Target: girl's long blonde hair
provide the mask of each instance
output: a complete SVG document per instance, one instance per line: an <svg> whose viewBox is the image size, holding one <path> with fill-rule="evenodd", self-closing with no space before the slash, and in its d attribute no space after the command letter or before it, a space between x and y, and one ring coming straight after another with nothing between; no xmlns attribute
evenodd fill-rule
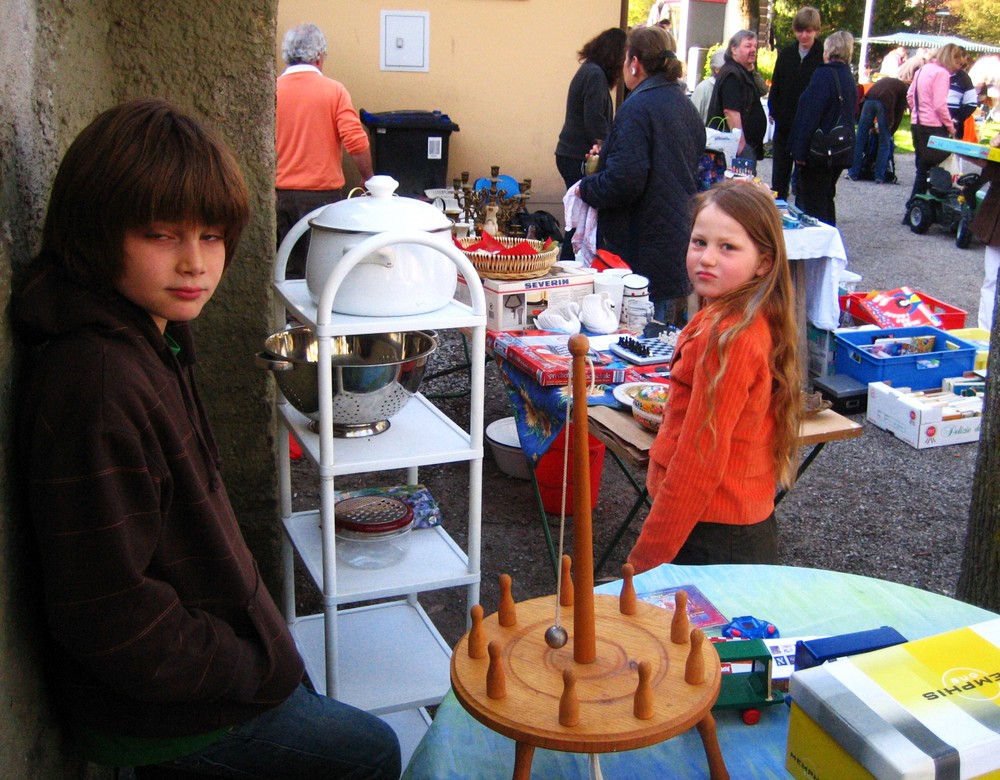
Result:
<svg viewBox="0 0 1000 780"><path fill-rule="evenodd" d="M716 299L708 307L703 325L709 328L707 350L716 350L720 369L710 380L707 396L707 419L711 427L718 388L726 372L729 350L738 335L747 328L759 313L766 317L773 340L769 366L772 376L771 408L775 421L774 454L779 484L787 488L794 480L798 457L797 441L801 416L800 384L801 380L800 357L798 353L798 331L795 316L795 296L783 235L781 219L770 193L755 185L731 179L695 197L692 223L704 208L713 204L739 223L746 231L761 255L772 260L770 270ZM722 322L734 323L722 330Z"/></svg>

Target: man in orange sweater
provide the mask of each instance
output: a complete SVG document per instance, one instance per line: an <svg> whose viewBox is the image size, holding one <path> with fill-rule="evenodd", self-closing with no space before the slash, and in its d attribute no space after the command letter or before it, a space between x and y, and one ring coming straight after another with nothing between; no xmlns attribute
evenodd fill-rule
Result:
<svg viewBox="0 0 1000 780"><path fill-rule="evenodd" d="M322 69L328 49L324 33L313 24L301 24L289 30L283 39L282 56L288 66L277 80L276 146L277 152L276 192L278 243L301 218L316 208L341 199L345 180L342 163L344 149L350 154L364 182L373 175L369 141L346 88L338 82L323 76ZM286 268L286 276L291 278L304 276L307 241L297 243Z"/></svg>

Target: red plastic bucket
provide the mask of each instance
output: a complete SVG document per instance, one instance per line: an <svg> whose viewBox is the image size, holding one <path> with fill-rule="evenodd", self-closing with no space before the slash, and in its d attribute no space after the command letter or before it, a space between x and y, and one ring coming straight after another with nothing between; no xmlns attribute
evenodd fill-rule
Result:
<svg viewBox="0 0 1000 780"><path fill-rule="evenodd" d="M566 437L565 428L558 435L546 453L540 458L535 470L535 475L543 507L546 512L557 514L561 512L564 455ZM597 505L606 447L593 436L589 435L590 482L591 508L595 509ZM570 452L569 456L566 492L566 515L570 517L573 513L573 491L574 455L572 449L573 434L571 429L569 440Z"/></svg>

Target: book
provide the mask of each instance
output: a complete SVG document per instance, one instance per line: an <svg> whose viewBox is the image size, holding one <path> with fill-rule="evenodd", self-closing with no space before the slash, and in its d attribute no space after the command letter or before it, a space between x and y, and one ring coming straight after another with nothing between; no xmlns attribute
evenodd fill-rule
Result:
<svg viewBox="0 0 1000 780"><path fill-rule="evenodd" d="M893 290L883 291L873 291L860 301L859 305L871 318L873 322L882 328L909 327L924 325L935 327L941 327L941 320L921 298L909 288L904 286Z"/></svg>
<svg viewBox="0 0 1000 780"><path fill-rule="evenodd" d="M666 609L671 612L675 612L675 595L677 591L682 590L688 594L688 606L687 611L691 627L705 630L727 624L729 620L696 586L688 584L664 588L651 591L637 593L637 597L641 600L656 606Z"/></svg>
<svg viewBox="0 0 1000 780"><path fill-rule="evenodd" d="M946 151L968 157L983 159L995 162L1000 162L1000 148L992 147L987 144L979 144L941 136L932 136L927 140L930 148Z"/></svg>
<svg viewBox="0 0 1000 780"><path fill-rule="evenodd" d="M488 330L486 338L487 349L524 371L542 386L559 386L568 384L572 359L568 346L570 335L541 331L508 332ZM655 374L654 367L647 371L640 371L625 361L619 359L609 351L599 351L592 348L587 356L593 363L595 384L620 384L626 382L649 381L650 374ZM588 383L590 380L590 372L588 367Z"/></svg>

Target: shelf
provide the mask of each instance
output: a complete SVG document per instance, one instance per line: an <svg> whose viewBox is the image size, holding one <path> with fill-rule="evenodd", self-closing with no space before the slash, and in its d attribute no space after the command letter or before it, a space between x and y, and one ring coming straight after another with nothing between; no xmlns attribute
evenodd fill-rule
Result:
<svg viewBox="0 0 1000 780"><path fill-rule="evenodd" d="M440 525L432 528L414 529L410 534L410 548L404 558L394 566L373 570L357 569L338 562L335 594L331 591L328 595L337 605L372 599L393 597L428 590L471 584L479 581L479 574L468 572L468 559L465 553ZM323 591L322 556L322 542L319 511L295 513L284 521L285 530L317 587Z"/></svg>
<svg viewBox="0 0 1000 780"><path fill-rule="evenodd" d="M390 421L390 428L383 433L367 437L335 439L333 474L339 475L406 468L479 459L483 457L482 448L472 449L469 435L418 392ZM320 461L319 436L308 428L311 421L288 404L278 405L279 413L308 457L317 465Z"/></svg>
<svg viewBox="0 0 1000 780"><path fill-rule="evenodd" d="M425 709L422 708L384 714L380 718L391 726L399 739L402 765L405 769L423 736L429 728L432 719Z"/></svg>
<svg viewBox="0 0 1000 780"><path fill-rule="evenodd" d="M337 699L377 715L438 704L450 688L450 664L451 650L419 604L401 601L337 611L338 666L341 670ZM312 683L317 691L326 694L324 618L322 614L295 619L291 629Z"/></svg>
<svg viewBox="0 0 1000 780"><path fill-rule="evenodd" d="M370 317L332 313L330 328L340 335L352 335L385 332L399 332L417 330L465 328L485 325L487 317L474 315L470 307L454 299L442 308L431 312L414 315L386 317ZM274 289L289 310L306 325L317 331L317 316L316 305L310 298L306 281L299 279L274 283Z"/></svg>

